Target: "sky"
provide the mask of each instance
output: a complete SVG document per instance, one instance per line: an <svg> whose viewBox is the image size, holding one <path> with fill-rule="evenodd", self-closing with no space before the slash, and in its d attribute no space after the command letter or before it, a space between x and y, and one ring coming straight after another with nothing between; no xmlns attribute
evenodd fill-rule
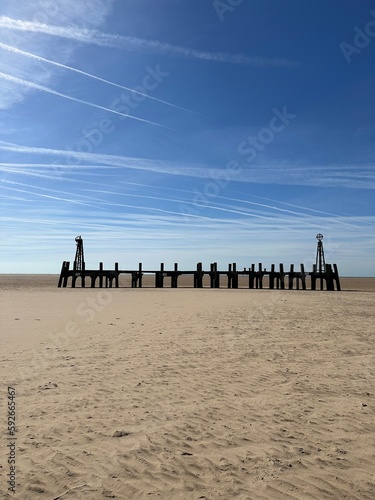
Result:
<svg viewBox="0 0 375 500"><path fill-rule="evenodd" d="M161 261L170 269L175 261L186 271L202 261L205 269L214 261L224 270L233 261L241 268L262 262L264 267L304 263L308 271L316 260L316 233L323 233L326 262L336 263L342 276L375 276L375 172L375 4L371 1L225 0L2 0L0 7L0 170L1 238L0 273L59 273L63 260L74 260L76 235L83 236L86 268L97 268L100 260L109 269L118 261L121 269L136 269L140 261L146 269L158 268Z"/></svg>

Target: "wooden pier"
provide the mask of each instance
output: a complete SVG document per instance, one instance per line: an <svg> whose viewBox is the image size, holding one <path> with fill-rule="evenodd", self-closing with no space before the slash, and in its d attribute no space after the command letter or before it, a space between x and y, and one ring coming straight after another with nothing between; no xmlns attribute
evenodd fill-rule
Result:
<svg viewBox="0 0 375 500"><path fill-rule="evenodd" d="M84 260L77 269L76 260L71 270L69 261L63 261L58 283L58 287L67 287L70 279L71 287L75 288L78 283L81 287L118 288L120 275L131 276L131 288L142 288L144 275L154 276L154 288L164 288L165 278L170 278L171 288L178 288L179 276L192 276L193 288L204 288L203 281L204 276L209 276L209 288L218 288L223 287L232 289L245 288L253 289L302 290L320 290L341 291L338 269L336 264L325 264L324 271L319 270L317 265L313 265L312 272L306 272L303 264L300 264L299 271L295 270L295 265L291 264L289 270L285 270L283 263L279 264L278 271L273 263L270 270L264 269L262 263L238 270L236 263L229 264L227 271L219 271L216 262L210 264L210 270L203 270L202 262L198 263L195 270L185 271L179 269L177 262L171 270L165 269L164 263L160 263L160 270L144 270L141 262L136 270L120 269L117 262L112 270L104 269L102 261L97 270L86 270Z"/></svg>

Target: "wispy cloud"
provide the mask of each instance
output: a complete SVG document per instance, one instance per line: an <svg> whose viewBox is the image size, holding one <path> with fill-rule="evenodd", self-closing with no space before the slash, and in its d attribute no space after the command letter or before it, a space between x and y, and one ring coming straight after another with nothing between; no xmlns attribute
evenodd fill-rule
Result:
<svg viewBox="0 0 375 500"><path fill-rule="evenodd" d="M289 165L283 164L243 166L240 173L232 178L233 182L313 186L326 187L341 187L355 189L375 189L375 182L374 165L365 164L339 165ZM223 173L223 169L217 168L204 164L195 164L178 161L140 158L94 153L88 153L26 146L0 141L0 150L12 151L18 153L56 157L75 158L81 162L86 163L146 171L161 174L190 177L211 180L217 178Z"/></svg>
<svg viewBox="0 0 375 500"><path fill-rule="evenodd" d="M86 101L61 93L53 89L37 84L33 82L22 79L8 74L0 72L0 78L13 83L23 86L27 88L36 90L44 92L75 102L99 109L118 115L135 120L146 123L166 128L162 125L158 123L131 115L122 113L106 107Z"/></svg>
<svg viewBox="0 0 375 500"><path fill-rule="evenodd" d="M93 44L104 47L108 47L131 51L142 52L152 52L160 54L172 54L177 56L221 63L249 65L256 67L295 67L297 64L286 59L275 58L273 59L242 54L233 54L225 52L215 52L195 49L188 47L178 45L174 45L157 40L151 40L130 36L125 36L103 33L97 30L84 29L75 27L66 27L21 20L2 16L0 19L0 28L45 34L68 39L87 44Z"/></svg>
<svg viewBox="0 0 375 500"><path fill-rule="evenodd" d="M47 2L43 0L17 0L17 2L1 2L1 8L2 14L15 18L30 19L43 18L45 23L71 25L79 20L81 26L90 29L96 29L104 22L111 11L113 4L113 0L95 0L78 2L74 0L67 0L55 2ZM78 45L67 39L51 38L47 44L44 36L36 36L31 32L16 30L0 29L0 38L3 43L28 50L51 59L58 59L60 63L68 62ZM2 52L0 56L0 71L29 80L41 85L48 85L54 74L48 66L30 58L19 61L15 59L13 54ZM0 109L11 108L14 104L22 101L32 90L23 86L18 86L8 81L0 80Z"/></svg>
<svg viewBox="0 0 375 500"><path fill-rule="evenodd" d="M159 193L154 195L134 193L116 189L117 181L109 189L87 188L80 188L78 193L74 194L79 198L89 199L103 206L116 207L141 208L137 205L131 205L106 200L106 195L110 195L109 200L127 198L153 200L156 205L159 201L175 204L179 207L182 202L185 206L189 206L206 210L230 213L258 218L271 219L282 216L303 218L305 224L316 226L314 219L317 215L326 217L336 221L342 219L342 214L336 214L320 211L306 207L284 204L272 199L268 200L273 204L251 201L247 199L233 198L218 195L214 197L211 203L205 203L201 205L193 200L196 193L190 190L168 188L143 184L136 184L156 191L161 190L179 192L183 197L178 198ZM52 173L48 173L49 164L39 164L44 167L41 171L20 168L17 164L0 164L0 170L10 173L19 174L29 177L36 177L55 180L56 176ZM71 195L73 191L65 191L47 188L8 180L3 182L36 190L48 191L57 194ZM97 182L89 181L85 179L76 179L64 177L64 182L97 186ZM85 169L97 169L102 167L75 166L71 165L67 171ZM102 198L84 195L83 192L100 194ZM285 205L299 209L298 211L288 209L277 205ZM358 226L342 221L348 227L356 227ZM161 210L155 206L151 208L147 206L147 210ZM24 167L38 164L18 164ZM192 218L201 217L191 213ZM287 222L289 218L283 217L283 221ZM212 218L203 216L206 220ZM219 203L222 199L226 203ZM185 216L180 212L180 216ZM104 175L108 178L108 174Z"/></svg>
<svg viewBox="0 0 375 500"><path fill-rule="evenodd" d="M14 54L21 55L40 62L44 62L66 70L80 74L87 77L107 84L112 86L126 90L132 93L137 94L149 99L184 111L193 112L185 108L176 105L164 100L159 99L126 86L122 85L116 83L78 69L31 53L19 49L10 45L0 42L0 49L6 50Z"/></svg>

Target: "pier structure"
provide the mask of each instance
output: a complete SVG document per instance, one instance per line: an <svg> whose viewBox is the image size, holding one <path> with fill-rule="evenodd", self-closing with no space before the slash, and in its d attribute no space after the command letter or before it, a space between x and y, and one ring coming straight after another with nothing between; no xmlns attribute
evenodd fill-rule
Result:
<svg viewBox="0 0 375 500"><path fill-rule="evenodd" d="M194 288L204 288L204 276L209 276L209 288L216 288L225 287L231 289L245 288L254 289L299 290L341 290L337 265L325 264L324 257L322 235L318 235L317 260L311 272L305 271L304 264L300 264L298 271L292 263L287 270L282 262L277 269L274 263L268 271L261 263L251 265L247 268L237 269L237 263L230 263L227 270L219 270L216 262L210 264L209 270L204 270L202 262L197 262L196 269L188 270L181 270L176 262L172 269L166 269L164 263L160 263L160 268L149 270L143 268L143 264L139 262L138 269L122 269L116 261L114 269L105 269L101 261L98 269L86 269L83 250L83 241L80 236L76 238L77 247L75 261L71 270L69 261L63 261L57 287L67 287L70 279L71 287L76 288L77 279L80 278L81 287L118 288L120 276L125 275L130 277L131 288L142 288L144 275L154 277L154 287L162 289L165 285L165 279L170 277L170 284L171 288L177 288L180 276L192 276L192 284Z"/></svg>

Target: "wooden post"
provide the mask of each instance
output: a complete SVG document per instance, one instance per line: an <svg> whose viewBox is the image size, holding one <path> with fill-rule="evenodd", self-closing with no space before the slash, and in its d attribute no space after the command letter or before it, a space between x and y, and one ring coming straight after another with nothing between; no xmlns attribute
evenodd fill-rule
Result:
<svg viewBox="0 0 375 500"><path fill-rule="evenodd" d="M251 269L249 266L249 289L253 289L254 287L254 281L255 265L253 264L251 264Z"/></svg>
<svg viewBox="0 0 375 500"><path fill-rule="evenodd" d="M99 265L99 287L102 288L103 288L103 262L100 262Z"/></svg>
<svg viewBox="0 0 375 500"><path fill-rule="evenodd" d="M76 262L74 262L73 265L72 283L71 287L74 288L75 288L76 280Z"/></svg>
<svg viewBox="0 0 375 500"><path fill-rule="evenodd" d="M236 267L236 263L233 263L233 273L232 284L232 288L237 289L238 289L238 273Z"/></svg>
<svg viewBox="0 0 375 500"><path fill-rule="evenodd" d="M59 279L58 284L59 289L62 285L63 280L65 275L66 269L66 261L63 261L62 265Z"/></svg>
<svg viewBox="0 0 375 500"><path fill-rule="evenodd" d="M279 263L280 282L280 286L281 290L284 290L285 288L285 276L283 263Z"/></svg>
<svg viewBox="0 0 375 500"><path fill-rule="evenodd" d="M269 273L269 289L274 289L275 271L275 265L273 264L271 264L271 269Z"/></svg>
<svg viewBox="0 0 375 500"><path fill-rule="evenodd" d="M199 288L203 288L203 267L202 262L198 262L200 263L197 263L196 278L196 287Z"/></svg>
<svg viewBox="0 0 375 500"><path fill-rule="evenodd" d="M262 263L258 263L258 267L259 281L259 288L262 289L263 287L263 273L262 269L263 269Z"/></svg>
<svg viewBox="0 0 375 500"><path fill-rule="evenodd" d="M293 289L294 273L294 264L292 264L290 265L289 280L289 290Z"/></svg>
<svg viewBox="0 0 375 500"><path fill-rule="evenodd" d="M178 263L174 263L174 271L171 277L171 287L173 288L177 288L178 272Z"/></svg>
<svg viewBox="0 0 375 500"><path fill-rule="evenodd" d="M66 261L65 274L63 281L63 286L64 288L67 287L69 275L70 262L68 261L67 263Z"/></svg>
<svg viewBox="0 0 375 500"><path fill-rule="evenodd" d="M220 288L220 275L218 271L218 267L217 262L214 262L214 266L215 280L215 288Z"/></svg>
<svg viewBox="0 0 375 500"><path fill-rule="evenodd" d="M328 291L333 291L334 289L333 271L332 268L331 264L327 264L325 265L326 279L326 286Z"/></svg>
<svg viewBox="0 0 375 500"><path fill-rule="evenodd" d="M142 263L139 263L138 276L138 284L139 288L142 288L142 279L143 275L142 270Z"/></svg>
<svg viewBox="0 0 375 500"><path fill-rule="evenodd" d="M219 276L217 272L217 264L216 262L210 264L210 287L213 288L218 288L219 286Z"/></svg>
<svg viewBox="0 0 375 500"><path fill-rule="evenodd" d="M230 288L231 288L232 284L232 268L231 264L228 264L228 273L227 271L228 280L227 287Z"/></svg>
<svg viewBox="0 0 375 500"><path fill-rule="evenodd" d="M302 262L300 265L301 278L302 284L302 289L305 290L306 290L306 275L304 265Z"/></svg>
<svg viewBox="0 0 375 500"><path fill-rule="evenodd" d="M115 264L115 287L118 288L119 288L119 266L117 262Z"/></svg>
<svg viewBox="0 0 375 500"><path fill-rule="evenodd" d="M161 288L164 286L164 263L161 263L160 266L160 271L157 271L155 276L156 280L156 287Z"/></svg>

